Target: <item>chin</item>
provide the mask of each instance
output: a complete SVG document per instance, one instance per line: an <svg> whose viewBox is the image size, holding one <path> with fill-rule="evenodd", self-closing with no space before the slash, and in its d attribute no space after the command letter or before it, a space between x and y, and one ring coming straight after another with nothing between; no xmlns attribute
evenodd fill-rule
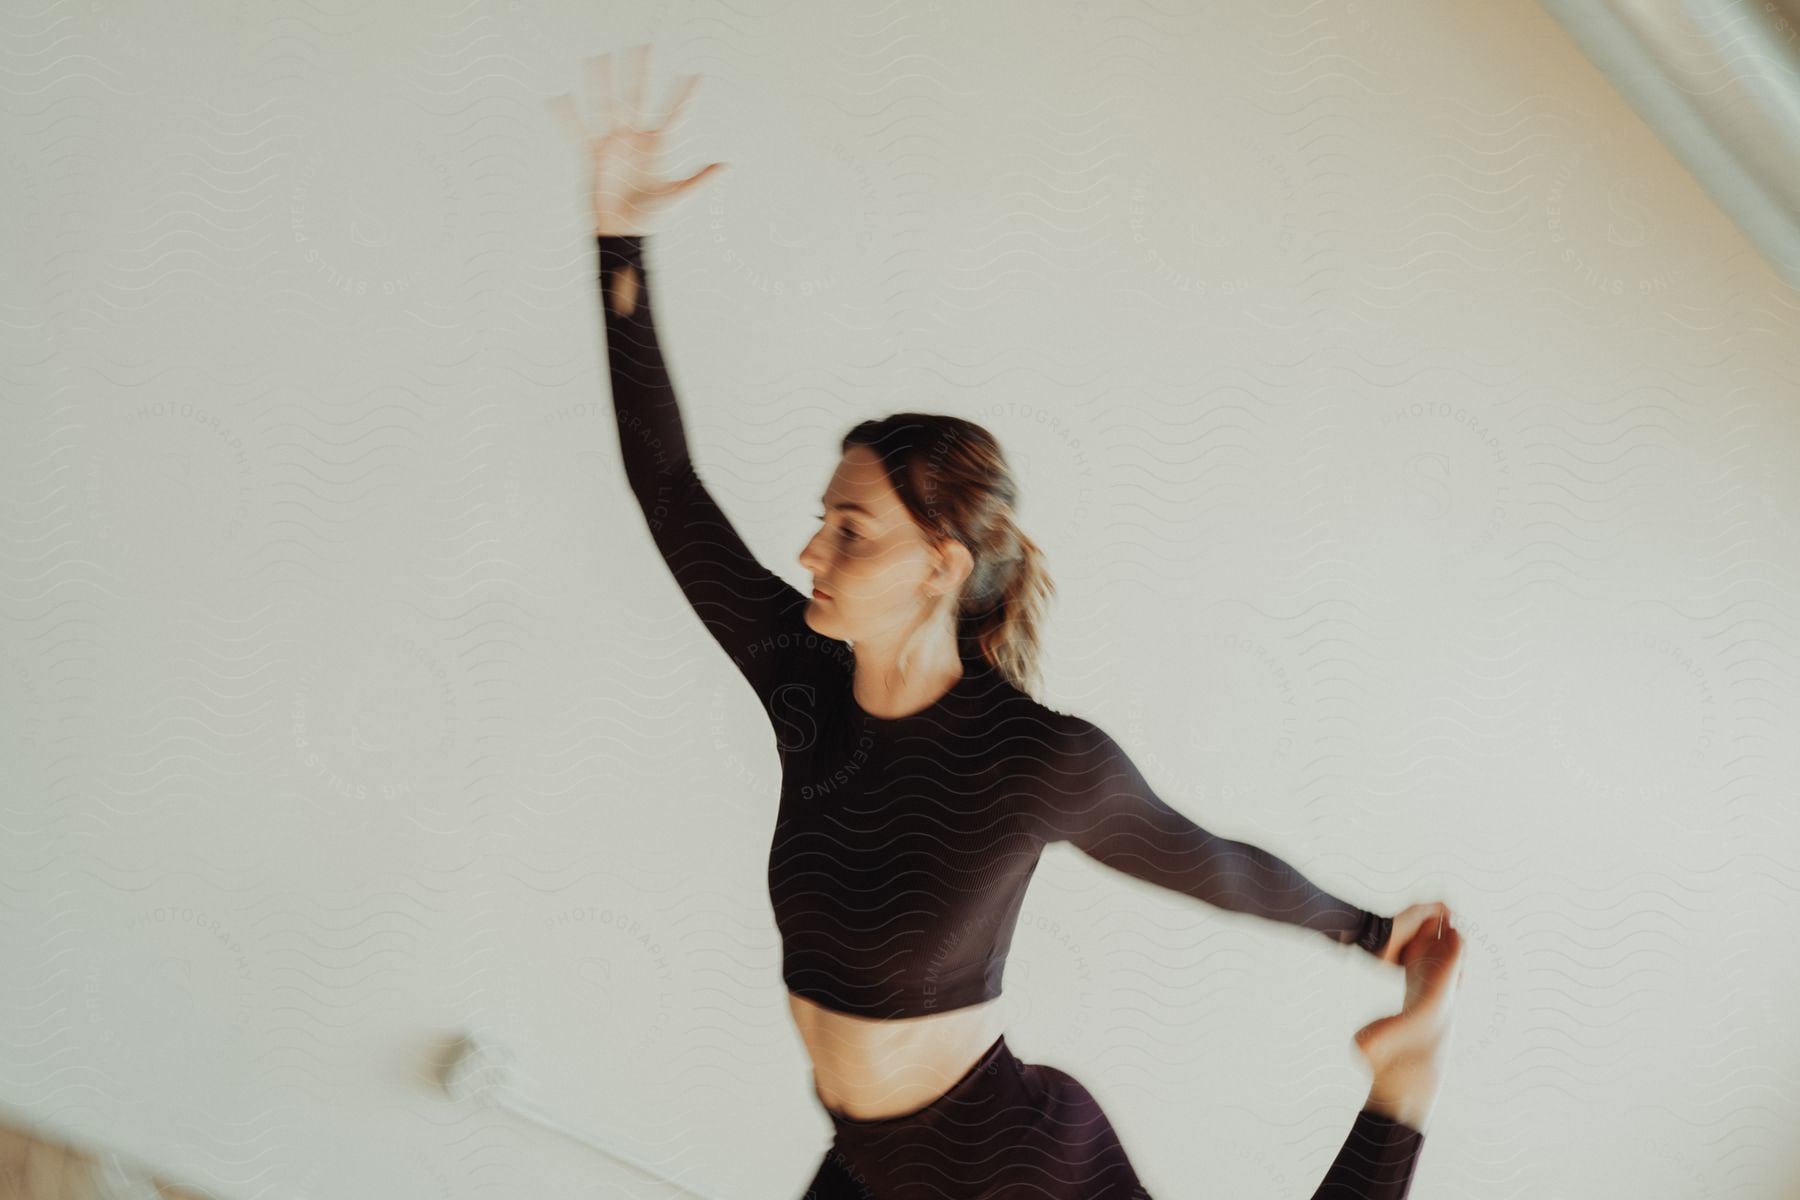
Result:
<svg viewBox="0 0 1800 1200"><path fill-rule="evenodd" d="M803 612L804 623L814 632L826 638L837 641L845 641L849 640L835 614L815 600L808 603Z"/></svg>

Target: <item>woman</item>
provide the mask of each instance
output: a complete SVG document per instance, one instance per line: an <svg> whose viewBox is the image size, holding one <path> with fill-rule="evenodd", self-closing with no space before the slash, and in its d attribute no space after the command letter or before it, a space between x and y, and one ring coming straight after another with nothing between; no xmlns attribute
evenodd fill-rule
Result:
<svg viewBox="0 0 1800 1200"><path fill-rule="evenodd" d="M996 1002L1019 908L1044 845L1062 839L1112 868L1224 908L1304 927L1407 968L1407 1008L1358 1032L1376 1082L1318 1196L1404 1197L1435 1096L1460 943L1443 904L1416 905L1389 919L1333 898L1273 854L1210 834L1161 801L1114 740L1094 723L1049 709L1030 697L1038 622L1051 590L1038 549L1013 523L1015 484L988 431L955 417L907 412L852 428L822 501L821 527L798 556L815 587L804 597L753 558L697 476L654 326L643 249L651 214L722 167L718 163L676 182L655 178L661 130L678 118L698 79L684 80L660 125L640 119L648 47L641 47L616 114L608 55L595 60L603 128L587 130L566 95L550 102L592 158L591 192L609 367L625 472L659 550L693 610L751 687L777 735L783 786L767 870L792 1015L812 1062L815 1090L836 1131L807 1200L964 1196L1147 1197L1096 1099L1067 1072L1015 1058L1000 1031Z"/></svg>

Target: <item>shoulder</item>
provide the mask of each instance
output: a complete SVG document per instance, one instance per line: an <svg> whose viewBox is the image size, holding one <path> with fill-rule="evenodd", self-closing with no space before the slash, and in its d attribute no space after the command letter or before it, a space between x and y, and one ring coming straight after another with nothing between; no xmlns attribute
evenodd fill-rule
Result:
<svg viewBox="0 0 1800 1200"><path fill-rule="evenodd" d="M1029 722L1041 741L1043 753L1048 761L1066 770L1106 757L1117 751L1117 744L1103 727L1089 718L1059 710L1021 693L1016 693L1017 700L1013 707L1021 719Z"/></svg>

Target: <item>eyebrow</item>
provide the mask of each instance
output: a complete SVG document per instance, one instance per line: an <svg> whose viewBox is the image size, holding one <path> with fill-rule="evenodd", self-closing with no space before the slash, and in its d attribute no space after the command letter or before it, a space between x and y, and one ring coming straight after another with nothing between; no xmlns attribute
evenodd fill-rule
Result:
<svg viewBox="0 0 1800 1200"><path fill-rule="evenodd" d="M821 496L821 503L825 504L827 508L858 513L873 519L874 515L872 511L858 504L847 502L828 503Z"/></svg>

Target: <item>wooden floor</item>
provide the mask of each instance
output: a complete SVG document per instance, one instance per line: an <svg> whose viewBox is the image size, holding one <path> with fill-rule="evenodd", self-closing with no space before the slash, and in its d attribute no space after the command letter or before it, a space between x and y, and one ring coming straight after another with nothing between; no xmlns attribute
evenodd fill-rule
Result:
<svg viewBox="0 0 1800 1200"><path fill-rule="evenodd" d="M108 1156L94 1157L58 1142L41 1139L26 1131L0 1124L0 1200L211 1200L202 1193L172 1186L137 1172Z"/></svg>

